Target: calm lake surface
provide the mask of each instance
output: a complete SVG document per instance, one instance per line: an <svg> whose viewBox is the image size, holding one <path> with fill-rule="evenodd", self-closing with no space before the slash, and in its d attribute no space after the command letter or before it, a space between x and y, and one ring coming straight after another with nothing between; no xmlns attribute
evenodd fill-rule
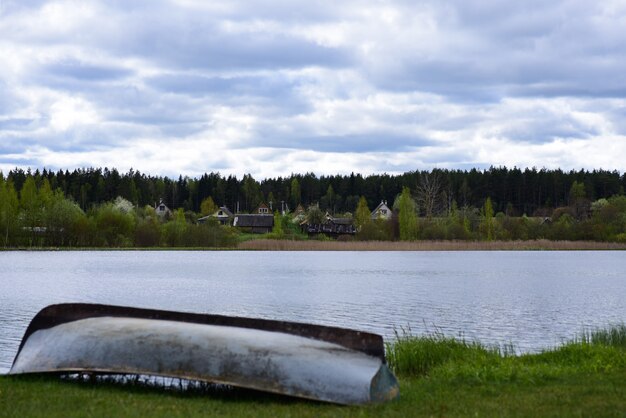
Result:
<svg viewBox="0 0 626 418"><path fill-rule="evenodd" d="M555 346L586 329L626 322L626 253L617 251L552 252L228 252L173 251L78 251L74 252L0 252L0 374L8 371L28 323L39 310L52 303L87 302L298 321L362 329L393 337L395 328L408 327L416 334L437 330L449 335L495 344L513 343L519 352L534 351Z"/></svg>

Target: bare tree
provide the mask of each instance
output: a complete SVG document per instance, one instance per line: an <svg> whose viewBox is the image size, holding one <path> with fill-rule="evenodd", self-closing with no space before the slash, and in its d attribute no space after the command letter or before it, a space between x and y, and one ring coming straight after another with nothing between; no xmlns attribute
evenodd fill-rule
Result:
<svg viewBox="0 0 626 418"><path fill-rule="evenodd" d="M454 194L451 183L447 182L447 185L441 193L442 211L445 210L447 216L449 216L452 212L453 205L456 203L454 199Z"/></svg>
<svg viewBox="0 0 626 418"><path fill-rule="evenodd" d="M424 209L427 218L431 218L438 207L441 195L442 185L441 179L439 174L433 171L432 173L425 172L421 173L418 186L417 187L417 199L419 206Z"/></svg>

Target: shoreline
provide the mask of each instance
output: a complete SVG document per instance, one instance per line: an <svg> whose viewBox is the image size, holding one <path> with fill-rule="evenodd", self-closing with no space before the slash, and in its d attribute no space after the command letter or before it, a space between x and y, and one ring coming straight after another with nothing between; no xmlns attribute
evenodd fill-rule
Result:
<svg viewBox="0 0 626 418"><path fill-rule="evenodd" d="M456 241L452 240L396 241L327 241L305 240L280 240L259 238L241 242L235 247L30 247L0 248L0 252L17 251L621 251L626 250L626 243L585 241L555 241L547 240L509 241Z"/></svg>
<svg viewBox="0 0 626 418"><path fill-rule="evenodd" d="M0 375L0 406L5 399L11 402L7 417L37 416L60 417L87 415L97 417L123 416L202 417L213 416L222 418L247 416L264 417L365 417L500 416L504 417L567 416L617 416L612 412L626 410L626 393L625 374L626 325L617 325L583 334L554 348L539 353L516 355L505 348L491 347L459 338L445 337L437 333L418 336L402 335L387 344L386 359L400 385L400 397L394 401L365 405L337 405L237 387L228 388L202 383L184 387L174 379L160 382L141 379L130 372L125 379L90 378L61 379L53 374ZM68 411L68 405L79 405L79 409Z"/></svg>
<svg viewBox="0 0 626 418"><path fill-rule="evenodd" d="M316 241L312 240L300 241L257 239L243 242L238 245L237 250L270 251L583 251L626 250L626 243L583 241L561 241L539 240L517 241L413 241L353 241L349 242L335 241Z"/></svg>

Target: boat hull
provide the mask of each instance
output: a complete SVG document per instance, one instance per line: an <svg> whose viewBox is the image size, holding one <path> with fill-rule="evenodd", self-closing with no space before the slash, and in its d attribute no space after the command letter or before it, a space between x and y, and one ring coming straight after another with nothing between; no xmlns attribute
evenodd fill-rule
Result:
<svg viewBox="0 0 626 418"><path fill-rule="evenodd" d="M52 326L28 330L9 374L61 372L87 372L156 375L219 383L306 398L342 404L362 404L385 401L397 397L399 392L397 381L380 357L368 353L371 347L360 350L331 341L313 338L293 332L224 325L142 317L98 315L74 320L53 322ZM354 331L339 329L346 334ZM292 331L298 328L290 322ZM360 332L356 337L364 339Z"/></svg>

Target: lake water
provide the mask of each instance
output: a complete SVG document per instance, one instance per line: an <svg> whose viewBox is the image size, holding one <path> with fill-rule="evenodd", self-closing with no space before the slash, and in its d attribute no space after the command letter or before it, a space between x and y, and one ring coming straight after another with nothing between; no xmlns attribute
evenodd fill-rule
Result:
<svg viewBox="0 0 626 418"><path fill-rule="evenodd" d="M376 332L390 338L398 327L410 327L413 333L436 331L492 344L514 344L519 352L535 351L557 345L586 329L626 322L626 253L617 251L548 252L308 252L85 251L81 252L0 252L0 374L8 371L29 321L42 308L52 303L89 302L183 311L268 318L347 327Z"/></svg>

